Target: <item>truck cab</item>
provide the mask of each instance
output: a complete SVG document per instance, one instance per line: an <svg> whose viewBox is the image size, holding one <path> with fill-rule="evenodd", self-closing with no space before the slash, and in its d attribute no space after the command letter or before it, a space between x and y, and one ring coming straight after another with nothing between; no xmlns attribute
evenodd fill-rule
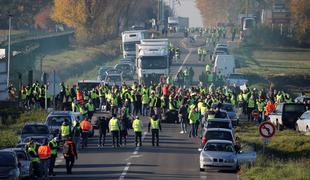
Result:
<svg viewBox="0 0 310 180"><path fill-rule="evenodd" d="M145 38L146 38L147 32L146 30L134 30L132 31L124 31L122 34L122 47L123 57L125 58L129 57L133 57L134 58L136 54L135 55L136 49L136 44L140 44L140 41Z"/></svg>
<svg viewBox="0 0 310 180"><path fill-rule="evenodd" d="M306 107L305 104L301 103L281 103L277 105L276 110L269 115L269 118L272 123L279 129L283 129L283 127L286 127L291 129L295 128L295 126L296 122L301 115L306 111Z"/></svg>

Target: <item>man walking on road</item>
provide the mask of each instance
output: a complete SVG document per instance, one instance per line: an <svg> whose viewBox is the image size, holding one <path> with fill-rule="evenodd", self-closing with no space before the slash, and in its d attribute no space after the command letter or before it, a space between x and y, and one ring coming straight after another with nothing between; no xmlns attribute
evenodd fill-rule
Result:
<svg viewBox="0 0 310 180"><path fill-rule="evenodd" d="M88 136L90 131L92 127L91 123L86 119L84 120L80 123L80 125L82 132L82 148L84 148L88 146Z"/></svg>
<svg viewBox="0 0 310 180"><path fill-rule="evenodd" d="M159 131L162 131L160 121L159 121L157 116L152 116L148 125L148 131L149 133L151 128L152 134L152 146L155 146L155 136L156 138L156 146L159 146Z"/></svg>
<svg viewBox="0 0 310 180"><path fill-rule="evenodd" d="M119 146L119 141L120 125L118 119L116 118L116 114L114 114L113 113L112 118L109 122L109 129L112 135L112 140L114 149L117 145L118 148ZM115 139L116 141L116 146L115 144Z"/></svg>
<svg viewBox="0 0 310 180"><path fill-rule="evenodd" d="M51 150L49 146L48 145L48 141L46 138L44 142L39 148L38 151L38 155L40 159L41 164L42 176L43 179L47 179L48 177L48 173L49 163L51 155Z"/></svg>
<svg viewBox="0 0 310 180"><path fill-rule="evenodd" d="M106 133L109 132L109 122L107 118L105 117L99 117L98 127L99 131L98 147L103 147L105 143Z"/></svg>
<svg viewBox="0 0 310 180"><path fill-rule="evenodd" d="M136 118L133 122L132 125L132 127L135 133L135 138L136 148L139 144L139 146L142 146L142 132L143 126L141 121L137 115Z"/></svg>
<svg viewBox="0 0 310 180"><path fill-rule="evenodd" d="M80 122L77 122L74 127L72 131L72 134L73 140L76 146L77 151L79 152L80 150L80 141L82 130L80 124Z"/></svg>
<svg viewBox="0 0 310 180"><path fill-rule="evenodd" d="M66 161L66 166L67 174L72 174L72 170L75 160L79 159L78 158L77 151L76 152L76 147L70 136L66 141L63 146L63 154Z"/></svg>
<svg viewBox="0 0 310 180"><path fill-rule="evenodd" d="M57 137L53 138L49 143L50 144L48 144L51 150L51 155L49 167L49 176L53 175L54 176L55 176L54 169L57 156L58 147L57 138Z"/></svg>

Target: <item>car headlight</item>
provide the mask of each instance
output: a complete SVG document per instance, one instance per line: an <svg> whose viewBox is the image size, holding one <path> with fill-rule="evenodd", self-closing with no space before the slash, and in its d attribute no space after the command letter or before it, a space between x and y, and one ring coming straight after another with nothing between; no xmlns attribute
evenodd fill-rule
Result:
<svg viewBox="0 0 310 180"><path fill-rule="evenodd" d="M203 157L201 160L204 162L212 162L212 159L207 157Z"/></svg>

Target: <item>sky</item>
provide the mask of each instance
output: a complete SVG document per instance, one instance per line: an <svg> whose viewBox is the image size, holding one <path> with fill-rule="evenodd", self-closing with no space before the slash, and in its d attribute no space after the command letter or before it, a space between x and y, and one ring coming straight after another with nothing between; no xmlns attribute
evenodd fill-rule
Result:
<svg viewBox="0 0 310 180"><path fill-rule="evenodd" d="M189 17L189 23L190 27L201 27L203 26L202 21L202 17L201 17L199 9L196 6L195 0L180 0L181 5L180 5L177 3L175 3L175 7L176 15L178 16L185 17ZM164 0L168 3L168 5L170 0Z"/></svg>

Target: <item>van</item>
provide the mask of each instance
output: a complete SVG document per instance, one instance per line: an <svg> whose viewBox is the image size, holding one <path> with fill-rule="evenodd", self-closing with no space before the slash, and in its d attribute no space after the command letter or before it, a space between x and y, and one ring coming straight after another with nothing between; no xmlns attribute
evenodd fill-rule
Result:
<svg viewBox="0 0 310 180"><path fill-rule="evenodd" d="M213 71L218 75L219 75L223 77L227 77L231 74L234 73L235 65L235 59L233 55L217 55L216 57Z"/></svg>

